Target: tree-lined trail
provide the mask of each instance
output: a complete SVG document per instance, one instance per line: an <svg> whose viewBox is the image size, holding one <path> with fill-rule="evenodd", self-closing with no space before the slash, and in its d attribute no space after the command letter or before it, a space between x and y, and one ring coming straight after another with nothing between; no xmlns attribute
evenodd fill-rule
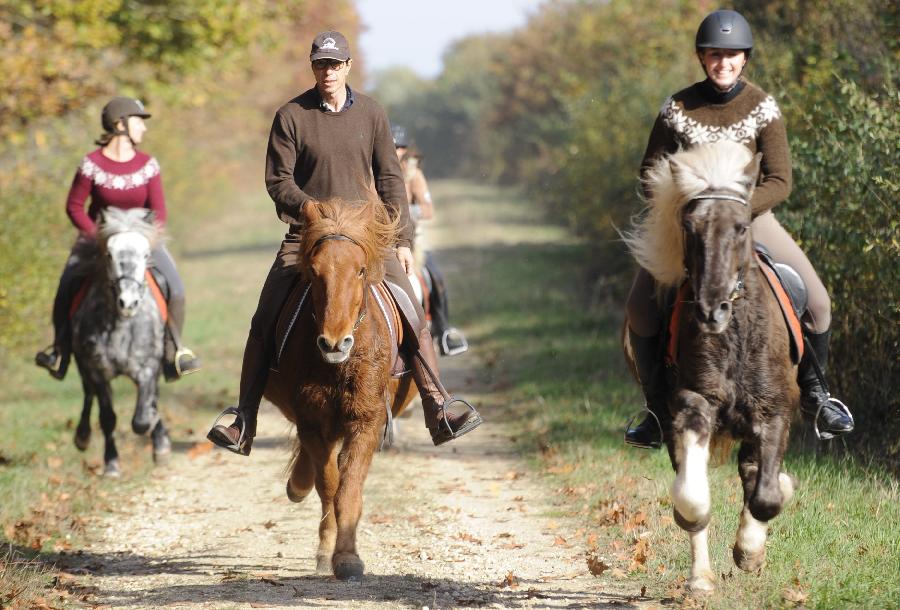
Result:
<svg viewBox="0 0 900 610"><path fill-rule="evenodd" d="M639 587L622 580L618 591L591 575L584 555L583 534L561 506L562 498L513 449L509 407L501 404L504 381L491 375L478 346L479 327L470 328L473 349L461 356L440 359L447 386L477 403L487 422L474 433L438 449L431 445L417 401L411 405L412 416L399 419L399 439L394 448L377 454L367 481L358 543L367 574L361 583L343 583L314 573L320 505L314 493L299 505L288 502L284 490L291 445L291 427L271 405L262 406L259 434L250 459L212 448L202 437L209 422L172 432L177 450L170 466L127 494L110 493L110 511L90 520L88 545L68 566L92 590L91 603L117 608L245 608L249 607L416 608L496 607L555 608L627 607L642 605ZM205 349L208 370L179 383L178 395L200 405L213 391L204 380L227 372L236 393L242 337L278 238L270 210L259 200L235 207L223 224L199 230L178 247L191 301L189 327ZM489 248L565 242L563 230L545 227L527 208L491 205L489 188L477 187L479 202L440 207L443 189L452 189L465 200L465 183L438 183L435 189L439 217L429 234L445 273L455 278L450 302L492 298L491 294L471 294L457 278L479 273L481 256L488 256ZM237 235L252 241L230 247ZM221 332L223 325L238 325L238 331ZM222 335L235 344L217 343Z"/></svg>

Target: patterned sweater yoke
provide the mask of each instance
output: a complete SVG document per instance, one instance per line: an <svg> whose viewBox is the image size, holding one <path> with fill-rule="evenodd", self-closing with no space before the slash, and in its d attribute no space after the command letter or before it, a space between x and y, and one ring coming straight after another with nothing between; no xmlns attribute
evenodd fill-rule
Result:
<svg viewBox="0 0 900 610"><path fill-rule="evenodd" d="M641 168L642 175L660 156L703 144L730 141L746 145L753 153L763 153L760 178L751 202L755 216L764 213L785 199L791 191L791 162L786 130L781 111L775 99L753 83L743 80L743 87L737 95L723 103L714 103L704 91L704 83L697 83L667 98L663 104L652 130Z"/></svg>

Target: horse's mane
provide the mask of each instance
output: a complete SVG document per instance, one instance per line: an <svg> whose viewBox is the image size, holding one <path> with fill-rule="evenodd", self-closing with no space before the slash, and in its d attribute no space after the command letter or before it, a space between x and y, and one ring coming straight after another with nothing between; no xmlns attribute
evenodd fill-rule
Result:
<svg viewBox="0 0 900 610"><path fill-rule="evenodd" d="M343 235L350 238L362 247L365 255L368 278L373 283L379 282L384 278L385 268L384 263L387 255L395 245L399 228L399 219L391 217L387 207L375 195L371 199L360 201L345 201L337 198L316 202L321 218L307 225L302 232L301 250L304 261L308 261L312 255L318 241L328 235Z"/></svg>
<svg viewBox="0 0 900 610"><path fill-rule="evenodd" d="M161 228L156 222L152 214L148 214L148 210L141 208L122 209L113 207L104 209L101 221L98 225L98 240L100 244L105 244L109 237L116 234L126 232L136 232L147 238L150 243L151 249L157 245L162 235Z"/></svg>
<svg viewBox="0 0 900 610"><path fill-rule="evenodd" d="M719 143L702 145L661 157L646 173L643 180L645 191L651 194L644 211L632 219L632 231L624 233L623 239L636 261L653 276L661 287L677 286L684 280L682 212L686 204L706 190L722 190L748 197L752 194L754 177L746 176L745 171L753 156L750 150L738 143L724 141Z"/></svg>

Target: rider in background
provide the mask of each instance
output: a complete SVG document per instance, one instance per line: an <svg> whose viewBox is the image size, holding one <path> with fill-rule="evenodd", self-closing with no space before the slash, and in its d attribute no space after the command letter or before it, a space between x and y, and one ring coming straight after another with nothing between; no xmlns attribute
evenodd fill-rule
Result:
<svg viewBox="0 0 900 610"><path fill-rule="evenodd" d="M430 191L421 166L421 156L410 150L410 142L405 128L399 125L393 125L392 130L396 153L400 162L410 207L410 216L416 224L416 236L414 244L414 257L428 287L429 312L431 316L431 334L438 341L441 354L446 356L459 354L468 350L467 340L460 330L450 325L448 297L445 281L430 250L423 222L434 219L434 207Z"/></svg>
<svg viewBox="0 0 900 610"><path fill-rule="evenodd" d="M139 100L126 97L115 97L103 107L101 118L103 132L96 142L101 147L85 155L76 173L66 201L66 213L80 233L63 270L53 307L54 344L36 354L35 363L47 369L53 377L60 380L65 377L71 356L71 331L69 318L73 300L86 274L85 266L78 253L80 244L96 239L98 219L105 208L112 207L123 209L144 208L152 212L157 223L164 225L167 215L158 160L137 149L147 129L145 120L151 116ZM163 370L167 380L172 381L200 369L200 361L191 350L181 345L180 340L185 318L185 289L172 258L164 244L160 243L152 252L151 265L163 276L168 287L168 305L169 319L165 345ZM84 206L89 196L90 204L86 211Z"/></svg>
<svg viewBox="0 0 900 610"><path fill-rule="evenodd" d="M263 287L244 351L238 407L229 407L219 417L234 413L236 419L228 426L215 423L207 436L212 443L241 455L249 456L256 431L259 406L264 393L275 350L275 327L280 310L300 276L297 266L303 225L302 208L311 202L339 197L349 202L369 199L373 188L389 210L400 221L400 232L394 254L385 260L385 281L408 329L403 346L411 358L413 376L419 389L426 425L436 446L474 430L483 420L473 408L461 415L449 412L450 401L438 375L437 359L421 306L417 302L406 273L413 267L411 248L413 230L399 163L393 149L389 123L382 107L375 100L351 89L346 80L353 66L348 42L340 32L324 31L313 39L309 59L315 85L282 106L275 115L269 137L265 176L267 190L274 203L278 218L290 226Z"/></svg>
<svg viewBox="0 0 900 610"><path fill-rule="evenodd" d="M780 109L773 97L741 75L753 49L752 33L745 18L735 11L719 10L707 15L696 33L695 48L706 79L676 93L665 101L652 129L641 167L641 176L663 155L701 144L729 140L744 144L754 153L762 152L760 180L751 199L753 238L767 248L775 261L788 264L800 274L808 290L809 306L803 321L803 330L808 346L799 365L798 380L801 391L801 411L814 418L818 412L817 425L825 438L853 431L853 418L843 404L831 398L816 372L813 358L817 360L824 376L828 355L832 306L827 291L807 257L776 219L771 209L790 195L792 183L790 154L785 126ZM645 269L639 269L627 302L628 329L647 409L651 411L640 424L627 430L624 440L630 445L647 448L658 447L663 440L653 414L666 434L672 420L667 405L662 339L663 309L657 300L655 281Z"/></svg>

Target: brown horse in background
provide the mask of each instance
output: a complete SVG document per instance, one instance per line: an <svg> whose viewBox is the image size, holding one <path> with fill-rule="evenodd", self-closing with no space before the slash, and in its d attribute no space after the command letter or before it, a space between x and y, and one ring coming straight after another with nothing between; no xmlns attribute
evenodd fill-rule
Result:
<svg viewBox="0 0 900 610"><path fill-rule="evenodd" d="M408 378L398 381L391 378L391 334L380 304L376 304L373 287L383 280L385 256L392 256L398 227L379 200L352 203L333 200L305 203L299 271L311 297L305 304L281 352L277 369L269 375L265 396L296 426L299 444L296 448L287 485L288 498L300 503L315 486L323 506L317 554L317 572L332 572L341 580L362 578L364 566L356 550L356 529L361 516L363 485L387 419L388 405L396 416L415 395L415 386Z"/></svg>
<svg viewBox="0 0 900 610"><path fill-rule="evenodd" d="M690 587L696 591L713 591L715 575L710 566L707 541L710 516L710 496L707 469L711 446L734 439L741 441L738 458L745 499L732 558L742 570L757 571L764 563L767 522L777 515L793 493L793 480L781 470L792 418L799 411L799 390L790 353L789 336L780 307L753 254L750 201L759 172L759 158L742 145L728 142L696 147L661 159L649 173L646 181L652 196L647 214L636 222L635 231L624 238L636 260L654 276L662 292L684 285L676 333L675 384L669 384L667 397L674 424L666 442L676 477L671 490L676 523L690 534L692 555ZM626 359L631 356L626 332L625 343Z"/></svg>

